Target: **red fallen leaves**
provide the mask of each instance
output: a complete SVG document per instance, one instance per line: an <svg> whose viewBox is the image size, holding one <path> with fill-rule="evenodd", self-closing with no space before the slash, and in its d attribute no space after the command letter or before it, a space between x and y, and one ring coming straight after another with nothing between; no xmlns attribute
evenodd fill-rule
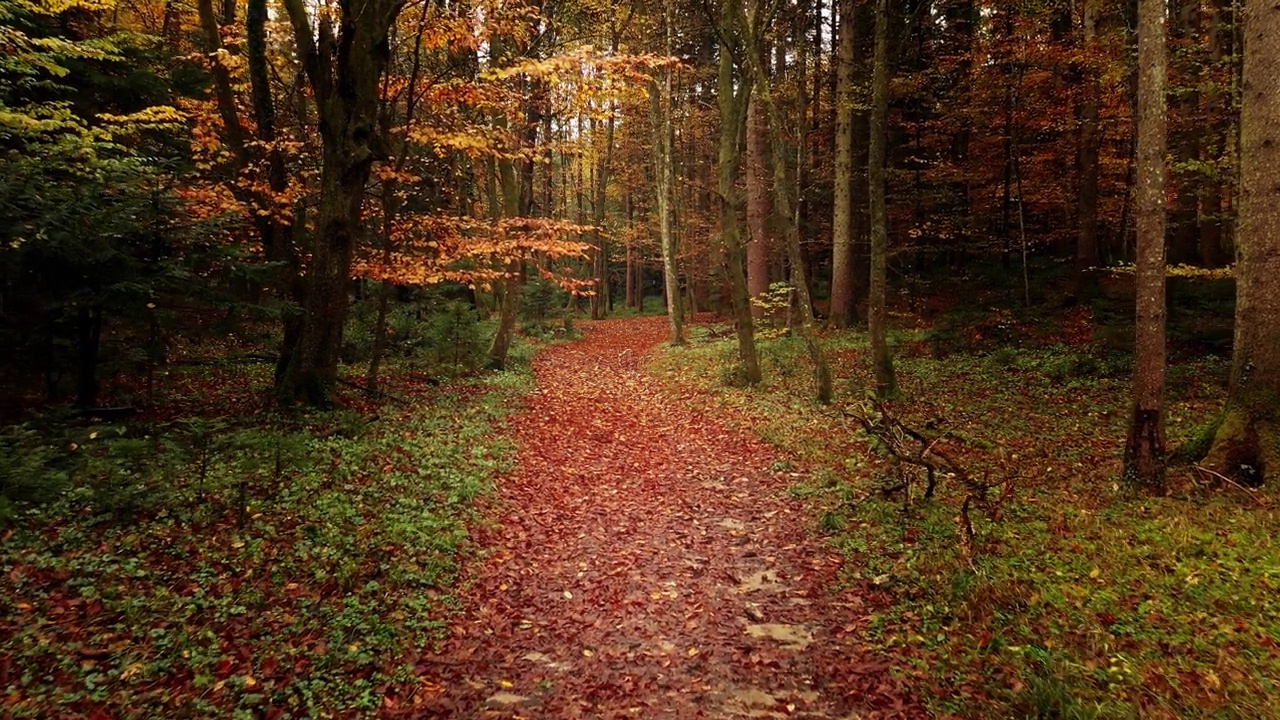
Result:
<svg viewBox="0 0 1280 720"><path fill-rule="evenodd" d="M590 324L585 341L547 349L534 360L539 388L510 426L519 447L517 470L500 482L494 524L475 539L493 551L475 562L462 595L466 606L448 641L419 662L420 686L389 701L381 713L389 717L760 717L863 718L924 717L888 671L891 659L874 655L860 645L859 630L876 599L830 591L840 562L809 531L812 519L785 491L794 477L770 472L779 456L700 394L673 391L641 370L645 354L665 339L664 317Z"/></svg>

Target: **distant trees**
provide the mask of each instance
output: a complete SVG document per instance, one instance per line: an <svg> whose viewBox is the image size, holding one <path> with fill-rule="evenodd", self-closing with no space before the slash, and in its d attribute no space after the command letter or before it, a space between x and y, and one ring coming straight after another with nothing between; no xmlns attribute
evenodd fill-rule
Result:
<svg viewBox="0 0 1280 720"><path fill-rule="evenodd" d="M383 357L394 286L458 283L480 312L498 316L490 363L501 367L517 327L523 284L543 281L592 295L592 317L607 315L614 291L633 308L664 292L680 338L681 309L733 311L744 381L762 378L754 331L760 322L783 324L809 347L820 397L830 396L817 321L846 328L866 303L878 393L894 393L888 307L905 280L966 275L979 265L1025 254L1031 268L1062 266L1076 279L1057 300L1080 300L1095 266L1138 260L1141 307L1137 321L1141 413L1151 413L1158 401L1158 268L1167 260L1217 264L1238 250L1241 294L1238 373L1245 388L1266 342L1256 338L1270 250L1258 250L1263 189L1245 163L1269 161L1260 101L1246 92L1240 151L1233 143L1239 22L1249 21L1255 48L1269 42L1257 9L1239 13L1227 0L1184 0L1167 9L1168 37L1145 45L1138 67L1148 82L1155 51L1168 48L1168 108L1156 107L1162 91L1132 92L1132 8L1100 2L880 2L707 4L681 0L616 8L588 2L478 4L365 0L314 7L287 0L277 24L264 0L139 1L109 16L99 3L60 9L0 0L5 60L0 64L4 165L6 307L33 300L45 354L79 366L78 395L92 403L100 326L125 307L149 324L145 301L163 283L201 264L200 277L275 317L280 346L274 390L283 403L326 404L339 374L348 304L376 280L383 303L375 359ZM1162 250L1151 126L1158 115L1168 119L1169 249ZM1146 420L1129 444L1134 476L1153 477L1158 433ZM775 282L794 288L793 308L764 319L751 302ZM1259 86L1259 60L1247 44L1249 87ZM48 269L64 262L78 270L55 280ZM1237 211L1242 221L1239 248L1232 246ZM1241 166L1243 198L1231 180ZM142 68L125 78L125 58ZM377 385L378 360L365 382Z"/></svg>
<svg viewBox="0 0 1280 720"><path fill-rule="evenodd" d="M897 385L886 335L886 303L888 250L888 222L886 188L886 172L889 90L889 59L888 54L889 32L889 9L887 0L879 0L876 11L875 27L872 114L870 126L868 179L870 191L871 242L868 323L871 342L871 357L877 397L887 400L897 394Z"/></svg>

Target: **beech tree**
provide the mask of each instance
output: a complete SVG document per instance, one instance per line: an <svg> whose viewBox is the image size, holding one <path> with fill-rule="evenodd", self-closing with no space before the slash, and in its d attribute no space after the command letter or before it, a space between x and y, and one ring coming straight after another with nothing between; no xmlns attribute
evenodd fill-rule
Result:
<svg viewBox="0 0 1280 720"><path fill-rule="evenodd" d="M853 310L854 291L853 232L854 100L854 0L840 0L837 4L838 55L836 61L836 111L832 241L833 251L830 320L832 326L839 328L848 327Z"/></svg>
<svg viewBox="0 0 1280 720"><path fill-rule="evenodd" d="M1240 138L1240 202L1237 245L1235 330L1233 357L1225 413L1205 463L1218 471L1255 485L1280 474L1280 416L1280 266L1280 185L1276 178L1276 168L1280 166L1280 6L1265 0L1248 0L1244 7L1244 56Z"/></svg>
<svg viewBox="0 0 1280 720"><path fill-rule="evenodd" d="M1136 332L1132 415L1124 457L1124 476L1129 482L1156 488L1164 486L1165 447L1163 409L1166 352L1165 347L1165 137L1166 121L1165 3L1161 0L1139 0L1138 59L1139 75L1135 205L1138 237L1136 272Z"/></svg>
<svg viewBox="0 0 1280 720"><path fill-rule="evenodd" d="M303 0L284 0L300 61L314 98L322 147L319 204L315 238L306 272L306 297L297 345L277 382L277 395L286 400L298 400L315 405L328 405L337 379L340 346L349 303L349 283L361 225L365 190L374 162L388 155L387 143L378 126L380 81L389 61L389 32L404 4L404 0L348 0L313 14Z"/></svg>
<svg viewBox="0 0 1280 720"><path fill-rule="evenodd" d="M684 319L677 264L677 240L674 227L673 210L675 177L673 151L673 118L672 67L668 64L663 67L659 77L652 82L650 113L653 130L653 143L655 164L658 224L663 264L664 282L671 333L671 344L678 345L684 344L683 329ZM672 0L666 0L663 7L663 26L666 54L670 56L673 46L673 13Z"/></svg>

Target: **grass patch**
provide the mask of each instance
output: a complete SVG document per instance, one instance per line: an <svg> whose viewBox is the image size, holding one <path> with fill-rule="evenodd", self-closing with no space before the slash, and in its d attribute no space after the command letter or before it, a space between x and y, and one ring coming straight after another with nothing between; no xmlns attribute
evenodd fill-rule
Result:
<svg viewBox="0 0 1280 720"><path fill-rule="evenodd" d="M509 372L477 376L437 388L418 383L395 390L412 402L379 408L380 420L352 411L295 417L201 418L137 428L82 427L73 450L66 437L44 445L53 456L26 468L55 478L44 504L14 506L11 527L0 538L0 570L7 580L0 596L0 670L6 690L0 701L7 718L93 715L125 718L374 716L385 700L414 682L415 653L441 636L453 607L459 554L465 552L476 496L489 492L493 476L509 467L514 448L492 429L533 382L526 363ZM11 443L36 442L32 432L12 432Z"/></svg>
<svg viewBox="0 0 1280 720"><path fill-rule="evenodd" d="M971 470L1010 474L1017 490L994 516L974 513L977 536L972 564L964 555L956 516L961 490L944 480L932 502L883 496L879 488L904 471L870 448L860 428L839 410L856 407L872 385L865 336L834 332L824 338L841 391L833 410L811 403L810 373L800 344L787 337L760 343L767 384L761 388L733 388L718 381L735 356L730 342L711 342L665 352L654 360L653 371L710 390L743 423L788 452L808 470L809 480L794 492L813 503L817 526L848 558L846 581L885 601L868 619L867 642L900 660L899 671L914 677L936 716L1035 718L1254 718L1271 716L1280 696L1280 550L1274 538L1280 515L1271 503L1258 508L1229 489L1218 491L1196 486L1189 473L1173 473L1181 482L1169 497L1133 496L1118 481L1129 399L1128 358L1095 345L1063 345L1053 341L936 352L941 335L926 329L897 332L897 371L906 399L893 405L896 414L915 427L936 427L953 433L947 449ZM1181 362L1170 369L1167 416L1169 438L1191 450L1202 441L1221 404L1223 360L1208 358Z"/></svg>

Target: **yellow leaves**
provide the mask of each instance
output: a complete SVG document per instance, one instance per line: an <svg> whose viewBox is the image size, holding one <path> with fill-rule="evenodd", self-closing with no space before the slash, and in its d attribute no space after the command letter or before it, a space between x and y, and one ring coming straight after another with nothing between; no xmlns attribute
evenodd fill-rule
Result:
<svg viewBox="0 0 1280 720"><path fill-rule="evenodd" d="M99 122L111 127L118 132L130 133L151 129L171 129L186 122L188 116L177 108L172 106L162 105L149 107L139 111L125 115L118 115L107 113L101 113L96 116Z"/></svg>

